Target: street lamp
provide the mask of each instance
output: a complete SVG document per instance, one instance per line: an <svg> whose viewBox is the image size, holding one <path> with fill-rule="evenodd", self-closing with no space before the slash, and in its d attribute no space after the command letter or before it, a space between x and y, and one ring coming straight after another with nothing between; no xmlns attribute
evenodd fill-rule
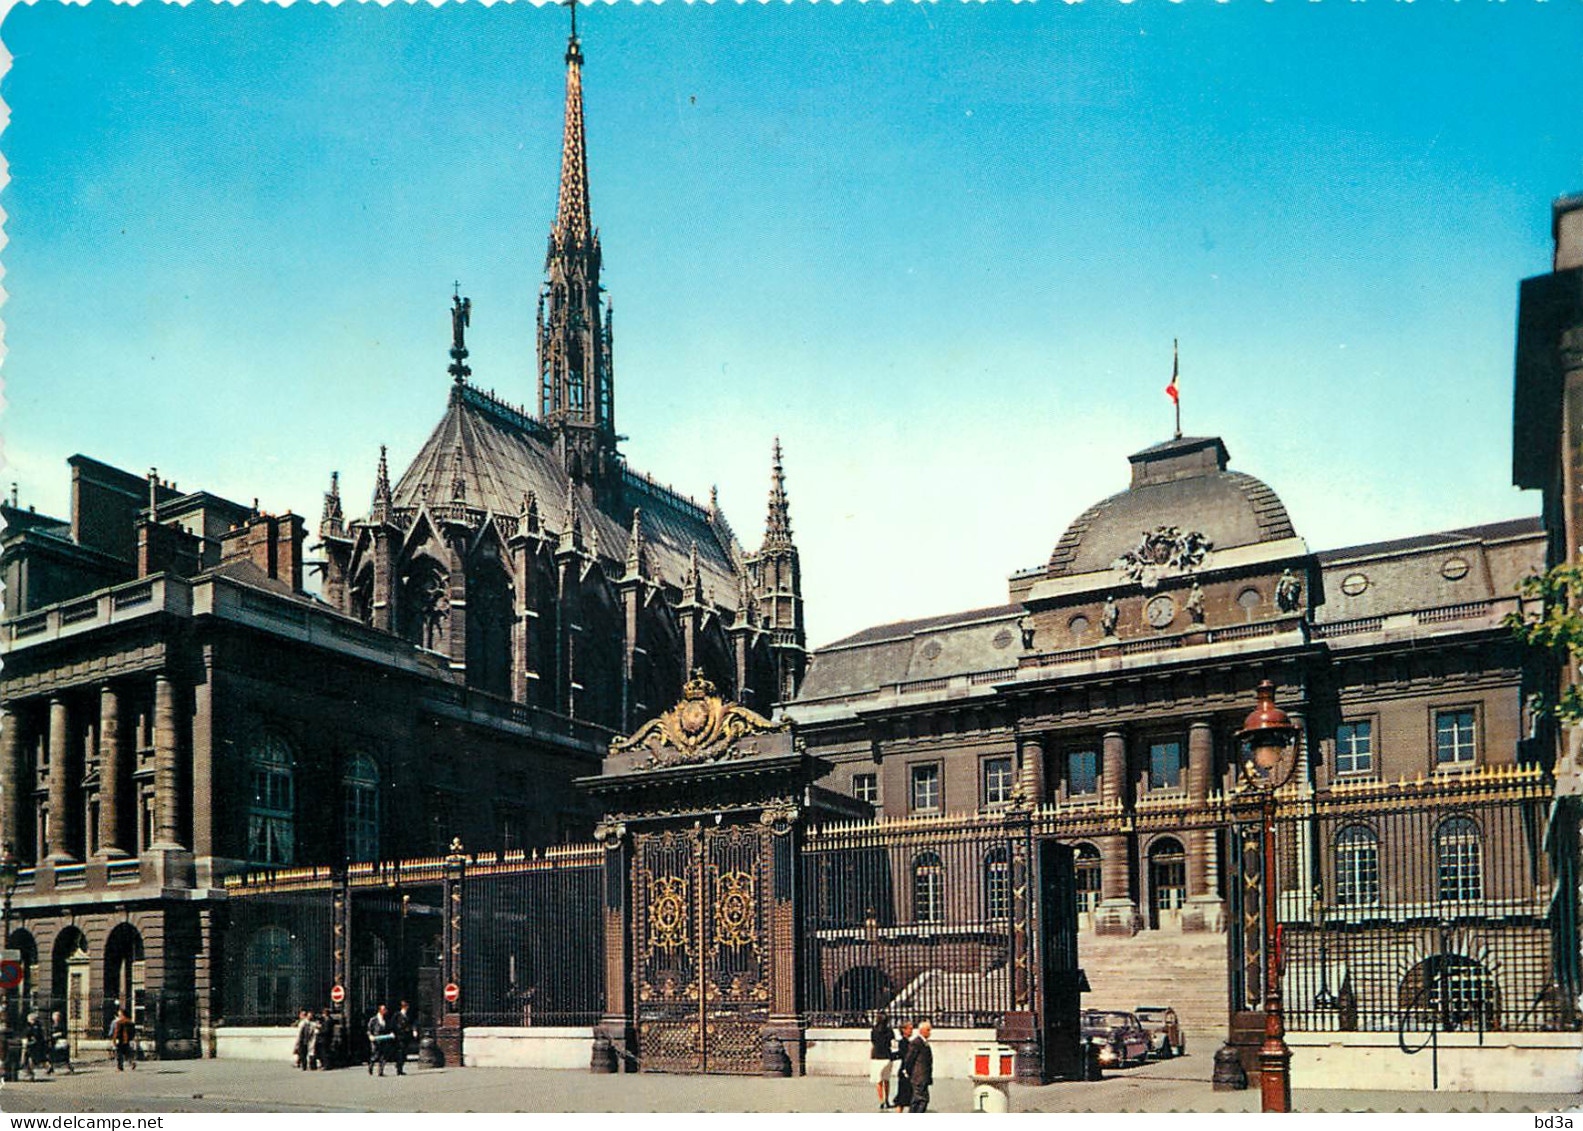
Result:
<svg viewBox="0 0 1583 1131"><path fill-rule="evenodd" d="M1296 737L1298 729L1274 702L1275 683L1266 679L1257 686L1258 704L1236 736L1248 750L1242 766L1245 781L1262 795L1263 963L1265 978L1264 1002L1265 1014L1264 1040L1259 1053L1262 1106L1264 1112L1289 1112L1291 1107L1290 1066L1291 1054L1284 1037L1280 979L1276 957L1278 912L1275 832L1276 792L1292 775L1296 758L1286 756Z"/></svg>
<svg viewBox="0 0 1583 1131"><path fill-rule="evenodd" d="M6 842L0 857L0 948L7 946L11 935L10 924L12 900L20 878L20 863L14 853L12 843ZM16 1070L11 1054L10 1031L11 991L0 985L0 1076L9 1083L16 1079Z"/></svg>

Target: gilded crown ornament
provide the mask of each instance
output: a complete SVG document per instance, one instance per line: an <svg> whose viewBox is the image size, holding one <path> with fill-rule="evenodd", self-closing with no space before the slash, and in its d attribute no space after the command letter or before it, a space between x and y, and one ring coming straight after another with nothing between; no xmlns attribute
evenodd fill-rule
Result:
<svg viewBox="0 0 1583 1131"><path fill-rule="evenodd" d="M790 724L773 722L738 704L725 702L715 685L698 669L683 688L682 698L675 707L643 725L630 737L611 741L611 754L645 751L649 753L648 765L654 767L733 759L753 752L739 747L740 740L751 735L785 731Z"/></svg>

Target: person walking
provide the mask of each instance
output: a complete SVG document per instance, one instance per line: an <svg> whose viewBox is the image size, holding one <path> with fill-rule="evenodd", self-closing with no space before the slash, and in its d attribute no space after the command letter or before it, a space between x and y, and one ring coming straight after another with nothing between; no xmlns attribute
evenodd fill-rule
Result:
<svg viewBox="0 0 1583 1131"><path fill-rule="evenodd" d="M325 1026L322 1016L317 1012L308 1011L309 1028L306 1051L307 1057L307 1067L311 1070L318 1070L323 1066L322 1057L324 1042L323 1038Z"/></svg>
<svg viewBox="0 0 1583 1131"><path fill-rule="evenodd" d="M126 1066L135 1071L136 1064L135 1045L137 1027L123 1007L118 1013L111 1030L111 1038L117 1071L123 1071Z"/></svg>
<svg viewBox="0 0 1583 1131"><path fill-rule="evenodd" d="M899 1062L895 1075L894 1098L892 1106L897 1113L904 1113L909 1110L912 1097L912 1084L910 1076L910 1068L913 1051L913 1023L909 1019L901 1024L900 1041L895 1055Z"/></svg>
<svg viewBox="0 0 1583 1131"><path fill-rule="evenodd" d="M394 1052L396 1059L397 1075L404 1075L404 1062L411 1048L415 1046L417 1038L417 1030L414 1015L409 1002L403 999L394 1020L395 1044Z"/></svg>
<svg viewBox="0 0 1583 1131"><path fill-rule="evenodd" d="M308 1069L310 1052L309 1047L312 1031L311 1013L306 1009L300 1009L296 1030L296 1036L293 1053L295 1065L304 1070Z"/></svg>
<svg viewBox="0 0 1583 1131"><path fill-rule="evenodd" d="M68 1073L75 1074L71 1058L69 1035L64 1014L56 1010L52 1015L50 1038L50 1051L51 1073L56 1064L63 1065Z"/></svg>
<svg viewBox="0 0 1583 1131"><path fill-rule="evenodd" d="M370 1017L367 1028L370 1041L370 1058L368 1064L368 1073L373 1075L377 1064L378 1075L383 1076L386 1063L390 1059L396 1037L392 1019L388 1013L388 1007L382 1002L378 1007L376 1013Z"/></svg>
<svg viewBox="0 0 1583 1131"><path fill-rule="evenodd" d="M36 1079L36 1069L42 1062L48 1071L53 1071L48 1062L48 1038L37 1011L28 1015L23 1035L23 1063L30 1081Z"/></svg>
<svg viewBox="0 0 1583 1131"><path fill-rule="evenodd" d="M879 1010L870 1033L871 1042L870 1079L875 1084L881 1112L890 1106L890 1085L894 1068L894 1053L895 1037L887 1011Z"/></svg>
<svg viewBox="0 0 1583 1131"><path fill-rule="evenodd" d="M927 1018L919 1023L914 1041L915 1050L911 1062L910 1073L912 1085L912 1096L909 1110L914 1113L927 1113L933 1079L932 1074L933 1059L932 1048L928 1040L933 1027Z"/></svg>

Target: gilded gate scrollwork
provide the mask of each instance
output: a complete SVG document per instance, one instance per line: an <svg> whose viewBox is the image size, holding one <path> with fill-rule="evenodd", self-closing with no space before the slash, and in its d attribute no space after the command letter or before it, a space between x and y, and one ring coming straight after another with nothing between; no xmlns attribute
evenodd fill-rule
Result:
<svg viewBox="0 0 1583 1131"><path fill-rule="evenodd" d="M765 832L759 825L733 824L642 833L636 837L633 877L634 913L633 917L638 1040L641 1063L645 1071L757 1073L762 1067L762 1028L768 1019L771 991L766 933Z"/></svg>

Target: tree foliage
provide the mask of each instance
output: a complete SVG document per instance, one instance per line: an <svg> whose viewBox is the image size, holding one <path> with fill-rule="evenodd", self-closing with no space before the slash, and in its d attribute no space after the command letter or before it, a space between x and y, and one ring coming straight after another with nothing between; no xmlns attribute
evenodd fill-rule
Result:
<svg viewBox="0 0 1583 1131"><path fill-rule="evenodd" d="M1583 564L1569 563L1555 566L1542 575L1526 578L1518 590L1529 611L1509 613L1503 622L1523 644L1548 651L1573 674L1554 703L1542 701L1536 704L1539 710L1572 725L1583 721L1583 609Z"/></svg>

